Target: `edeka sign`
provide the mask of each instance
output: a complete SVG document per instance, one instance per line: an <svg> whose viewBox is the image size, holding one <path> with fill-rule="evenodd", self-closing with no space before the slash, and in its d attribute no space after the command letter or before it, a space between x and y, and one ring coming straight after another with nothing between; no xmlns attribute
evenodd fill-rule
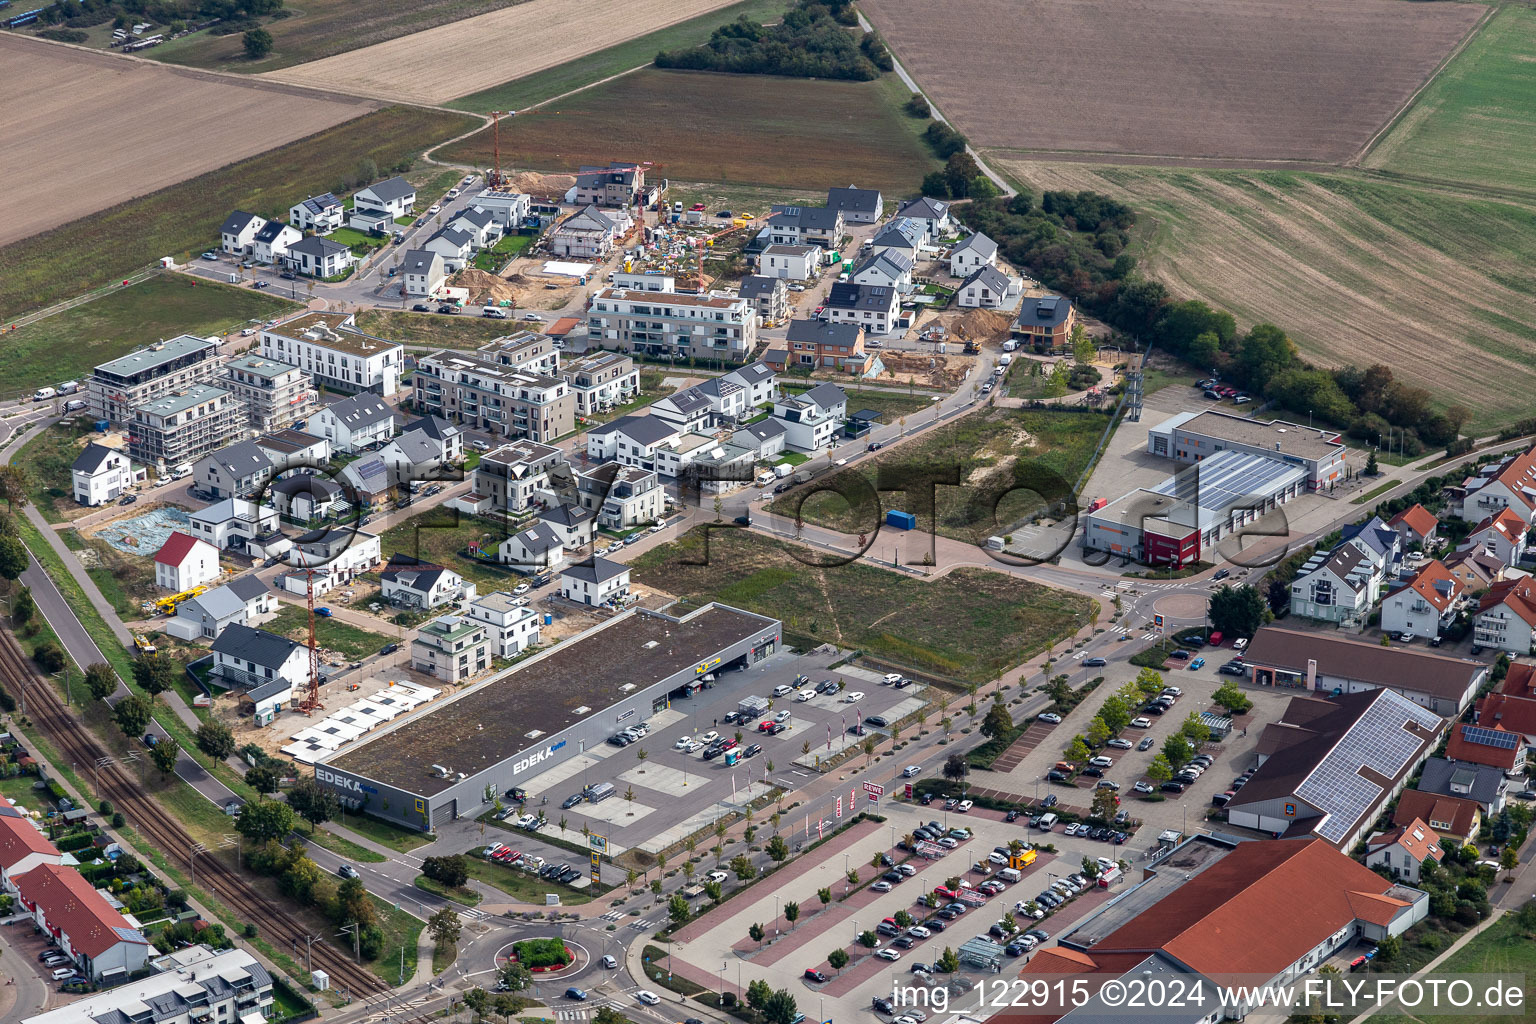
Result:
<svg viewBox="0 0 1536 1024"><path fill-rule="evenodd" d="M512 774L517 775L549 758L566 745L566 741L561 741L544 750L517 761L513 766Z"/></svg>
<svg viewBox="0 0 1536 1024"><path fill-rule="evenodd" d="M317 766L315 774L318 781L330 784L348 792L355 792L378 793L374 787L362 785L359 781L339 775L329 770Z"/></svg>

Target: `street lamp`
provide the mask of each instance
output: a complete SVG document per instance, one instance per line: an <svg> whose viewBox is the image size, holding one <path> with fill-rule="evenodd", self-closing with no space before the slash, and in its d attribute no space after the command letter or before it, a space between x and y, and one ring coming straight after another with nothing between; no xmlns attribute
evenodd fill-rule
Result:
<svg viewBox="0 0 1536 1024"><path fill-rule="evenodd" d="M781 897L777 893L774 897L775 901L775 916L774 920L775 932L775 937L780 936L780 931L778 922L779 918L779 908Z"/></svg>
<svg viewBox="0 0 1536 1024"><path fill-rule="evenodd" d="M845 888L845 897L848 893L850 884L848 878L849 869L848 864L848 859L849 855L846 852L844 856L845 860L845 870L844 874Z"/></svg>

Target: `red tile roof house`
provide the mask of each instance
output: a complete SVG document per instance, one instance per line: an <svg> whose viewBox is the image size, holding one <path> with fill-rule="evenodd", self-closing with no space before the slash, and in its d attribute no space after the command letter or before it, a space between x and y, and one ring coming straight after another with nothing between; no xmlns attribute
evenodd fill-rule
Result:
<svg viewBox="0 0 1536 1024"><path fill-rule="evenodd" d="M1536 745L1536 665L1521 662L1511 664L1505 677L1495 689L1477 702L1475 720L1480 726L1505 729L1522 735L1527 746Z"/></svg>
<svg viewBox="0 0 1536 1024"><path fill-rule="evenodd" d="M1474 621L1474 643L1506 651L1516 656L1530 655L1536 638L1536 584L1529 576L1497 582L1481 597Z"/></svg>
<svg viewBox="0 0 1536 1024"><path fill-rule="evenodd" d="M1415 576L1387 594L1381 605L1381 629L1392 634L1407 634L1428 639L1438 639L1441 630L1451 625L1455 620L1457 604L1463 593L1462 583L1437 559L1424 564Z"/></svg>
<svg viewBox="0 0 1536 1024"><path fill-rule="evenodd" d="M1482 807L1476 800L1417 790L1406 790L1400 795L1393 817L1393 824L1401 826L1420 820L1427 822L1432 829L1443 838L1455 838L1464 845L1473 842L1480 832L1482 820Z"/></svg>
<svg viewBox="0 0 1536 1024"><path fill-rule="evenodd" d="M1221 857L1105 935L1096 936L1094 918L1110 918L1116 907L1133 906L1138 885L1059 938L1062 946L1037 953L1020 973L1024 979L1042 975L1099 975L1102 979L1145 972L1202 976L1218 984L1259 985L1290 982L1309 973L1335 952L1359 938L1370 942L1402 933L1427 915L1428 894L1384 878L1318 839L1300 839L1240 842ZM1105 1007L1092 1001L1065 1019L1104 1020ZM1181 845L1162 861L1168 872L1185 872L1177 865L1183 848L1206 841L1199 837ZM1225 1015L1236 1017L1250 1009L1233 1007ZM1053 1015L1027 1020L1056 1020Z"/></svg>
<svg viewBox="0 0 1536 1024"><path fill-rule="evenodd" d="M1475 551L1496 559L1508 566L1516 566L1526 553L1529 546L1529 523L1512 508L1506 508L1476 524L1460 546L1460 550Z"/></svg>
<svg viewBox="0 0 1536 1024"><path fill-rule="evenodd" d="M1404 549L1417 542L1426 550L1433 546L1439 524L1435 516L1419 504L1414 504L1388 521L1388 525L1398 532Z"/></svg>
<svg viewBox="0 0 1536 1024"><path fill-rule="evenodd" d="M1386 867L1394 878L1416 884L1419 880L1421 866L1426 861L1440 862L1444 854L1439 835L1422 821L1416 818L1409 823L1371 837L1367 840L1365 861L1366 867Z"/></svg>
<svg viewBox="0 0 1536 1024"><path fill-rule="evenodd" d="M1495 767L1509 776L1523 772L1526 760L1526 743L1523 735L1498 725L1490 726L1459 723L1452 728L1445 754L1446 758L1454 761Z"/></svg>
<svg viewBox="0 0 1536 1024"><path fill-rule="evenodd" d="M130 926L125 918L73 868L52 864L43 864L21 876L17 896L37 924L56 940L65 953L74 958L83 970L95 979L122 980L145 966L151 947L144 935Z"/></svg>
<svg viewBox="0 0 1536 1024"><path fill-rule="evenodd" d="M54 846L32 823L30 819L7 800L0 796L0 882L8 891L15 892L17 880L26 873L43 864L63 864L62 855Z"/></svg>
<svg viewBox="0 0 1536 1024"><path fill-rule="evenodd" d="M181 592L217 578L219 571L218 551L211 545L188 534L177 531L171 533L155 557L156 584L162 588L176 592Z"/></svg>

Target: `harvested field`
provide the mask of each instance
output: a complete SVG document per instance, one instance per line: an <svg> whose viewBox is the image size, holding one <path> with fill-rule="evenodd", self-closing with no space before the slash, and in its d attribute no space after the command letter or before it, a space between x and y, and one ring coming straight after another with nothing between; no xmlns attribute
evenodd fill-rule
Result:
<svg viewBox="0 0 1536 1024"><path fill-rule="evenodd" d="M865 0L861 7L934 102L979 146L1042 153L1121 154L1187 159L1343 162L1355 156L1484 13L1482 5L1435 2L1405 4L1394 0L1126 0L969 0L945 6L918 0Z"/></svg>
<svg viewBox="0 0 1536 1024"><path fill-rule="evenodd" d="M94 53L5 34L0 36L0 61L9 83L4 115L0 115L0 175L8 183L0 202L0 243L4 245L328 127L371 109L366 102L228 81L111 55Z"/></svg>
<svg viewBox="0 0 1536 1024"><path fill-rule="evenodd" d="M619 16L608 0L531 0L513 7L481 15L263 76L283 81L408 102L437 104L571 61L641 35L730 5L730 0L631 0ZM475 59L447 60L444 55L473 52Z"/></svg>
<svg viewBox="0 0 1536 1024"><path fill-rule="evenodd" d="M1536 316L1528 298L1536 289L1536 208L1442 188L1392 183L1342 174L1154 169L1003 161L1004 172L1037 188L1094 189L1136 206L1150 234L1141 256L1144 269L1180 298L1197 297L1233 311L1243 326L1265 320L1284 326L1308 358L1325 365L1387 363L1401 378L1430 389L1444 405L1460 403L1475 411L1468 432L1481 433L1529 413L1530 395L1536 386Z"/></svg>
<svg viewBox="0 0 1536 1024"><path fill-rule="evenodd" d="M501 123L502 164L563 172L621 157L654 161L653 175L683 181L745 183L815 189L852 182L898 194L910 194L925 173L938 166L917 138L916 121L901 114L896 105L909 94L893 76L869 84L645 69ZM491 162L492 138L489 128L438 153L439 158L486 166Z"/></svg>

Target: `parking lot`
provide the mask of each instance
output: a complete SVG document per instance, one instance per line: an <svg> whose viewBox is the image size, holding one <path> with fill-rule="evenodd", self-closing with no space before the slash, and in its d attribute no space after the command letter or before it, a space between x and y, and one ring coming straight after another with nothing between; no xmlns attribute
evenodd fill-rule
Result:
<svg viewBox="0 0 1536 1024"><path fill-rule="evenodd" d="M549 833L584 845L583 825L606 837L613 852L637 847L654 852L680 841L777 787L790 791L816 777L815 757L830 757L863 738L850 730L862 729L866 735L887 731L863 722L870 716L888 716L888 722L916 710L924 702L919 685L898 689L881 683L879 674L853 668L828 669L836 656L780 654L740 671L721 674L713 685L651 717L647 736L621 748L605 742L527 781L528 810L545 812ZM792 692L773 697L775 690L794 686L802 674L814 685L825 679L842 680L841 691L801 701ZM772 708L743 722L726 722L745 697L767 697ZM562 807L571 798L604 782L613 785L614 794L598 803L578 802ZM736 744L706 759L705 746L713 739ZM758 729L759 722L780 720L783 730L772 734ZM564 835L558 830L561 818L566 822Z"/></svg>

